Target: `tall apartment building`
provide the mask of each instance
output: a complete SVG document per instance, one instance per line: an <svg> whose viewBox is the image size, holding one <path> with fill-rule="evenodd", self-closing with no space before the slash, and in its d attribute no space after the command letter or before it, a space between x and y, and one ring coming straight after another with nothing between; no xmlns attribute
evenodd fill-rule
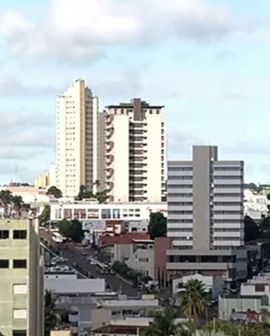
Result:
<svg viewBox="0 0 270 336"><path fill-rule="evenodd" d="M71 197L78 195L80 185L85 185L91 189L93 184L98 178L98 165L97 161L98 139L98 98L93 96L92 91L85 85L85 80L76 80L74 84L61 96L57 98L57 128L56 151L56 185L62 192L64 196Z"/></svg>
<svg viewBox="0 0 270 336"><path fill-rule="evenodd" d="M38 233L38 224L28 219L0 219L0 334L7 336L43 336L43 279L42 266L40 260L40 252Z"/></svg>
<svg viewBox="0 0 270 336"><path fill-rule="evenodd" d="M105 177L106 189L112 202L160 202L165 194L165 170L166 154L164 128L162 113L163 106L154 106L137 98L128 103L121 103L118 105L110 105L104 113L105 123Z"/></svg>
<svg viewBox="0 0 270 336"><path fill-rule="evenodd" d="M246 277L246 253L243 249L244 239L243 179L244 175L244 161L218 161L218 147L210 146L193 146L193 161L168 161L168 168L168 235L172 240L171 249L167 251L168 258L167 271L173 275L181 275L199 272L206 275L213 274L224 274L228 280L237 277Z"/></svg>

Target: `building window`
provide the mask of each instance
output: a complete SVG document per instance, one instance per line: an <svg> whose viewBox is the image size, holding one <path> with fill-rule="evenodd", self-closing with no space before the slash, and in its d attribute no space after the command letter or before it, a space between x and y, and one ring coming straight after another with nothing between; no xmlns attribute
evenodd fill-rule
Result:
<svg viewBox="0 0 270 336"><path fill-rule="evenodd" d="M26 319L27 317L27 313L26 309L14 309L13 312L13 319Z"/></svg>
<svg viewBox="0 0 270 336"><path fill-rule="evenodd" d="M9 237L9 231L7 230L0 230L0 239L8 239Z"/></svg>
<svg viewBox="0 0 270 336"><path fill-rule="evenodd" d="M13 294L17 295L26 294L27 294L27 285L25 284L14 284L13 287Z"/></svg>
<svg viewBox="0 0 270 336"><path fill-rule="evenodd" d="M16 259L18 260L13 260L13 268L26 268L27 266L27 261L24 259Z"/></svg>
<svg viewBox="0 0 270 336"><path fill-rule="evenodd" d="M1 269L6 268L6 269L9 268L9 260L7 259L1 259L0 262L0 267Z"/></svg>
<svg viewBox="0 0 270 336"><path fill-rule="evenodd" d="M26 330L13 330L12 336L27 336L27 334Z"/></svg>
<svg viewBox="0 0 270 336"><path fill-rule="evenodd" d="M27 231L25 230L14 230L13 233L13 239L26 239L27 237Z"/></svg>

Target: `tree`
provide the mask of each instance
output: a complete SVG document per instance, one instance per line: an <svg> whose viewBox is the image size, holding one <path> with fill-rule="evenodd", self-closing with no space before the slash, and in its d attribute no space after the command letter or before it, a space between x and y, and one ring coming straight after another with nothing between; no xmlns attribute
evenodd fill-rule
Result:
<svg viewBox="0 0 270 336"><path fill-rule="evenodd" d="M58 320L55 309L55 300L53 297L52 292L51 292L47 290L46 289L44 301L45 305L45 322L45 336L49 336L50 335L50 331L54 329L57 326Z"/></svg>
<svg viewBox="0 0 270 336"><path fill-rule="evenodd" d="M150 234L150 238L153 239L157 237L161 237L166 236L167 228L167 220L162 213L158 212L154 213L151 213L150 216L150 222L148 226L148 233Z"/></svg>
<svg viewBox="0 0 270 336"><path fill-rule="evenodd" d="M183 330L180 326L175 323L175 321L177 317L177 313L174 309L170 308L165 308L163 312L159 312L155 314L154 320L149 326L144 333L144 336L170 336L183 335L184 331Z"/></svg>
<svg viewBox="0 0 270 336"><path fill-rule="evenodd" d="M4 209L4 216L9 216L9 210L12 198L12 194L10 190L1 190L0 193L0 203Z"/></svg>
<svg viewBox="0 0 270 336"><path fill-rule="evenodd" d="M81 242L84 237L84 233L82 229L82 223L76 219L69 221L65 219L58 223L59 232L64 236L70 238L74 241L77 242Z"/></svg>
<svg viewBox="0 0 270 336"><path fill-rule="evenodd" d="M19 211L20 211L22 207L24 204L22 197L17 195L13 195L15 196L12 196L12 201L11 199L13 206L14 210Z"/></svg>
<svg viewBox="0 0 270 336"><path fill-rule="evenodd" d="M258 226L252 218L248 216L245 216L244 219L244 239L246 243L257 239L261 236L261 232L259 227Z"/></svg>
<svg viewBox="0 0 270 336"><path fill-rule="evenodd" d="M80 189L78 194L79 195L75 198L79 200L93 198L97 200L99 204L104 203L105 203L109 197L106 192L107 191L100 191L95 194L92 191L88 190L86 186L82 185L81 184ZM99 186L100 184L101 183L97 180L93 185L95 185Z"/></svg>
<svg viewBox="0 0 270 336"><path fill-rule="evenodd" d="M190 279L187 283L183 285L183 290L180 295L181 303L181 307L183 312L188 318L190 322L194 322L196 326L199 318L206 312L208 301L208 294L203 283L199 280L195 279Z"/></svg>
<svg viewBox="0 0 270 336"><path fill-rule="evenodd" d="M39 224L42 225L43 225L50 220L50 207L49 205L45 205L45 206L40 216L39 217Z"/></svg>
<svg viewBox="0 0 270 336"><path fill-rule="evenodd" d="M47 195L51 195L55 197L56 198L61 198L62 196L62 191L55 186L51 186L47 191Z"/></svg>

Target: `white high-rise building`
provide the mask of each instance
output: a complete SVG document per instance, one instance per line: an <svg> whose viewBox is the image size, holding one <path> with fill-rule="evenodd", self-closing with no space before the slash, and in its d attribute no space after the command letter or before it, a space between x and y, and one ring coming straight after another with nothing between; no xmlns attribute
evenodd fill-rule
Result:
<svg viewBox="0 0 270 336"><path fill-rule="evenodd" d="M65 197L73 197L78 194L80 186L84 185L91 189L95 181L98 180L98 164L97 160L98 138L98 98L93 96L92 91L85 85L85 80L76 80L74 84L61 96L57 98L57 128L56 151L56 185L62 192Z"/></svg>
<svg viewBox="0 0 270 336"><path fill-rule="evenodd" d="M243 200L244 166L243 161L219 161L217 147L213 146L193 146L193 161L168 161L168 215L167 234L172 240L171 245L172 249L167 251L168 257L167 270L172 274L184 275L199 272L205 275L224 274L228 280L237 277L242 278L246 277L246 253L243 249L244 243L244 215Z"/></svg>
<svg viewBox="0 0 270 336"><path fill-rule="evenodd" d="M103 115L105 120L105 182L107 191L111 201L118 202L160 202L164 199L165 193L165 172L166 154L164 128L162 113L163 106L154 106L138 99L134 99L129 103L122 103L108 106Z"/></svg>

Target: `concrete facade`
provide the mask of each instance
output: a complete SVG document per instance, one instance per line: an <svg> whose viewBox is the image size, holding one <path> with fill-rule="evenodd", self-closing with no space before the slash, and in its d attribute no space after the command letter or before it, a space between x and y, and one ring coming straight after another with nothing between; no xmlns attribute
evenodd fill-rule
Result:
<svg viewBox="0 0 270 336"><path fill-rule="evenodd" d="M57 101L56 154L56 185L62 192L64 197L73 197L78 195L80 186L85 185L92 190L93 183L99 179L98 172L98 141L99 137L98 132L98 98L93 96L92 91L86 87L84 80L76 80L72 87L69 88L63 95L58 97Z"/></svg>
<svg viewBox="0 0 270 336"><path fill-rule="evenodd" d="M217 147L213 146L193 146L193 161L168 161L168 227L167 235L172 239L171 248L168 252L168 260L167 269L174 278L174 271L182 271L182 276L186 274L193 274L200 271L205 275L224 275L228 280L237 277L246 278L246 253L243 249L244 239L243 183L243 171L244 163L240 161L219 161Z"/></svg>
<svg viewBox="0 0 270 336"><path fill-rule="evenodd" d="M33 220L25 219L12 220L3 218L0 222L0 318L0 332L6 336L12 336L16 335L16 331L21 331L20 336L43 336L43 266L40 257L40 250L38 234L38 223Z"/></svg>
<svg viewBox="0 0 270 336"><path fill-rule="evenodd" d="M122 103L108 106L103 116L105 119L105 161L104 163L106 175L105 174L106 190L110 196L110 200L116 202L161 202L165 192L166 149L165 143L164 126L162 118L162 112L163 106L153 106L137 98L128 103Z"/></svg>

